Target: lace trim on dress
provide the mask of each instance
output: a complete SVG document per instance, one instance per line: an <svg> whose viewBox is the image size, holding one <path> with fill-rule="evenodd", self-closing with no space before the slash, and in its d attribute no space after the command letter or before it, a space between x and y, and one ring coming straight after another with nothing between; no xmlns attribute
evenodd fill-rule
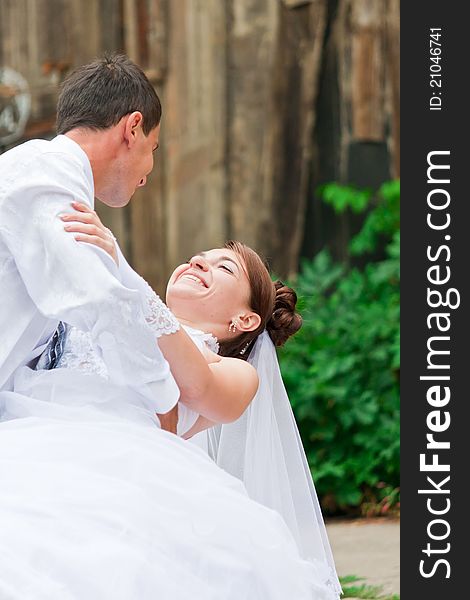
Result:
<svg viewBox="0 0 470 600"><path fill-rule="evenodd" d="M36 370L49 370L59 368L63 368L77 370L88 373L94 373L108 380L108 371L104 362L93 347L91 334L65 324L60 322L55 334L43 353L40 357L36 366Z"/></svg>
<svg viewBox="0 0 470 600"><path fill-rule="evenodd" d="M208 348L210 350L216 354L218 354L220 349L220 346L218 342L216 337L211 334L204 333L202 337L203 337L203 340Z"/></svg>
<svg viewBox="0 0 470 600"><path fill-rule="evenodd" d="M88 373L92 373L100 376L108 380L109 378L108 370L103 360L93 346L90 333L81 331L73 327L67 327L65 340L63 348L63 352L56 365L56 368L63 368L72 369Z"/></svg>
<svg viewBox="0 0 470 600"><path fill-rule="evenodd" d="M194 341L199 341L205 344L209 350L217 354L219 353L220 347L217 338L213 334L204 332L204 331L185 325L183 328Z"/></svg>
<svg viewBox="0 0 470 600"><path fill-rule="evenodd" d="M146 294L146 300L144 309L145 319L158 339L163 335L169 335L174 333L180 329L180 324L176 318L170 310L144 279Z"/></svg>

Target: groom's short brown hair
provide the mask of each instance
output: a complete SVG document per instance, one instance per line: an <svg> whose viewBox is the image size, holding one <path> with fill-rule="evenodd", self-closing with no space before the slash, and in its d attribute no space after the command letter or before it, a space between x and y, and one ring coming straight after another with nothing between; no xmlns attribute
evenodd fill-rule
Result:
<svg viewBox="0 0 470 600"><path fill-rule="evenodd" d="M65 79L62 85L57 107L57 134L63 134L77 127L89 128L95 130L106 129L115 125L125 116L135 111L140 111L143 116L143 131L146 136L160 123L162 111L160 101L152 85L140 67L131 61L127 56L120 54L110 54L77 68Z"/></svg>

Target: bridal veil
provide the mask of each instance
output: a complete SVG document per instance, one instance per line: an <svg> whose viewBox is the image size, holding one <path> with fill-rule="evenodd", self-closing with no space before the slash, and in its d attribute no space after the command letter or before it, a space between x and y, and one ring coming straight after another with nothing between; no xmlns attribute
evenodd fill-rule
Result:
<svg viewBox="0 0 470 600"><path fill-rule="evenodd" d="M275 348L266 330L258 337L248 360L257 370L260 383L257 394L244 414L235 422L214 427L208 430L208 451L213 460L224 470L242 480L250 497L258 502L279 512L293 534L303 558L325 566L325 578L332 591L339 596L341 590L319 503L302 443L280 371Z"/></svg>

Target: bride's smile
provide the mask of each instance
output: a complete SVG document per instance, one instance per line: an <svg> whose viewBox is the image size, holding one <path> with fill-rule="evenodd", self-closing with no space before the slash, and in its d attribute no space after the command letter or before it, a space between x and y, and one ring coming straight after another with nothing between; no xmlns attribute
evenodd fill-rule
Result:
<svg viewBox="0 0 470 600"><path fill-rule="evenodd" d="M187 272L182 275L178 278L181 279L188 280L194 282L200 286L207 288L208 286L204 281L199 275L194 275L188 272Z"/></svg>
<svg viewBox="0 0 470 600"><path fill-rule="evenodd" d="M197 253L185 263L177 267L169 279L166 296L168 306L182 323L200 329L214 333L219 340L232 336L228 326L234 319L241 325L244 321L243 317L253 313L250 304L250 284L245 266L240 256L228 248L220 248Z"/></svg>
<svg viewBox="0 0 470 600"><path fill-rule="evenodd" d="M220 285L225 287L230 284L229 276L233 283L242 279L244 274L247 287L248 281L244 272L246 270L242 267L234 252L232 257L228 255L229 251L226 249L215 249L204 252L201 252L191 258L185 263L176 268L170 279L168 286L169 288L182 281L190 280L206 288L210 288L214 285ZM246 292L248 293L248 286Z"/></svg>

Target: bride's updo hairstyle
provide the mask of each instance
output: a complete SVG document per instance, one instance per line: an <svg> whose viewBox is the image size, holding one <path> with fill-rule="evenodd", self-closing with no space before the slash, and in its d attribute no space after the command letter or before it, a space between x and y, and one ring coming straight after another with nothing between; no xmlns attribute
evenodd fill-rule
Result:
<svg viewBox="0 0 470 600"><path fill-rule="evenodd" d="M302 320L299 314L295 311L297 296L294 290L280 281L272 282L267 265L254 250L238 241L227 241L224 247L234 252L240 257L248 278L251 294L249 299L250 309L259 315L261 319L260 325L256 330L244 333L227 340L219 340L220 346L219 355L238 358L246 360L258 336L266 329L275 346L282 346L288 338L299 330L302 324Z"/></svg>

